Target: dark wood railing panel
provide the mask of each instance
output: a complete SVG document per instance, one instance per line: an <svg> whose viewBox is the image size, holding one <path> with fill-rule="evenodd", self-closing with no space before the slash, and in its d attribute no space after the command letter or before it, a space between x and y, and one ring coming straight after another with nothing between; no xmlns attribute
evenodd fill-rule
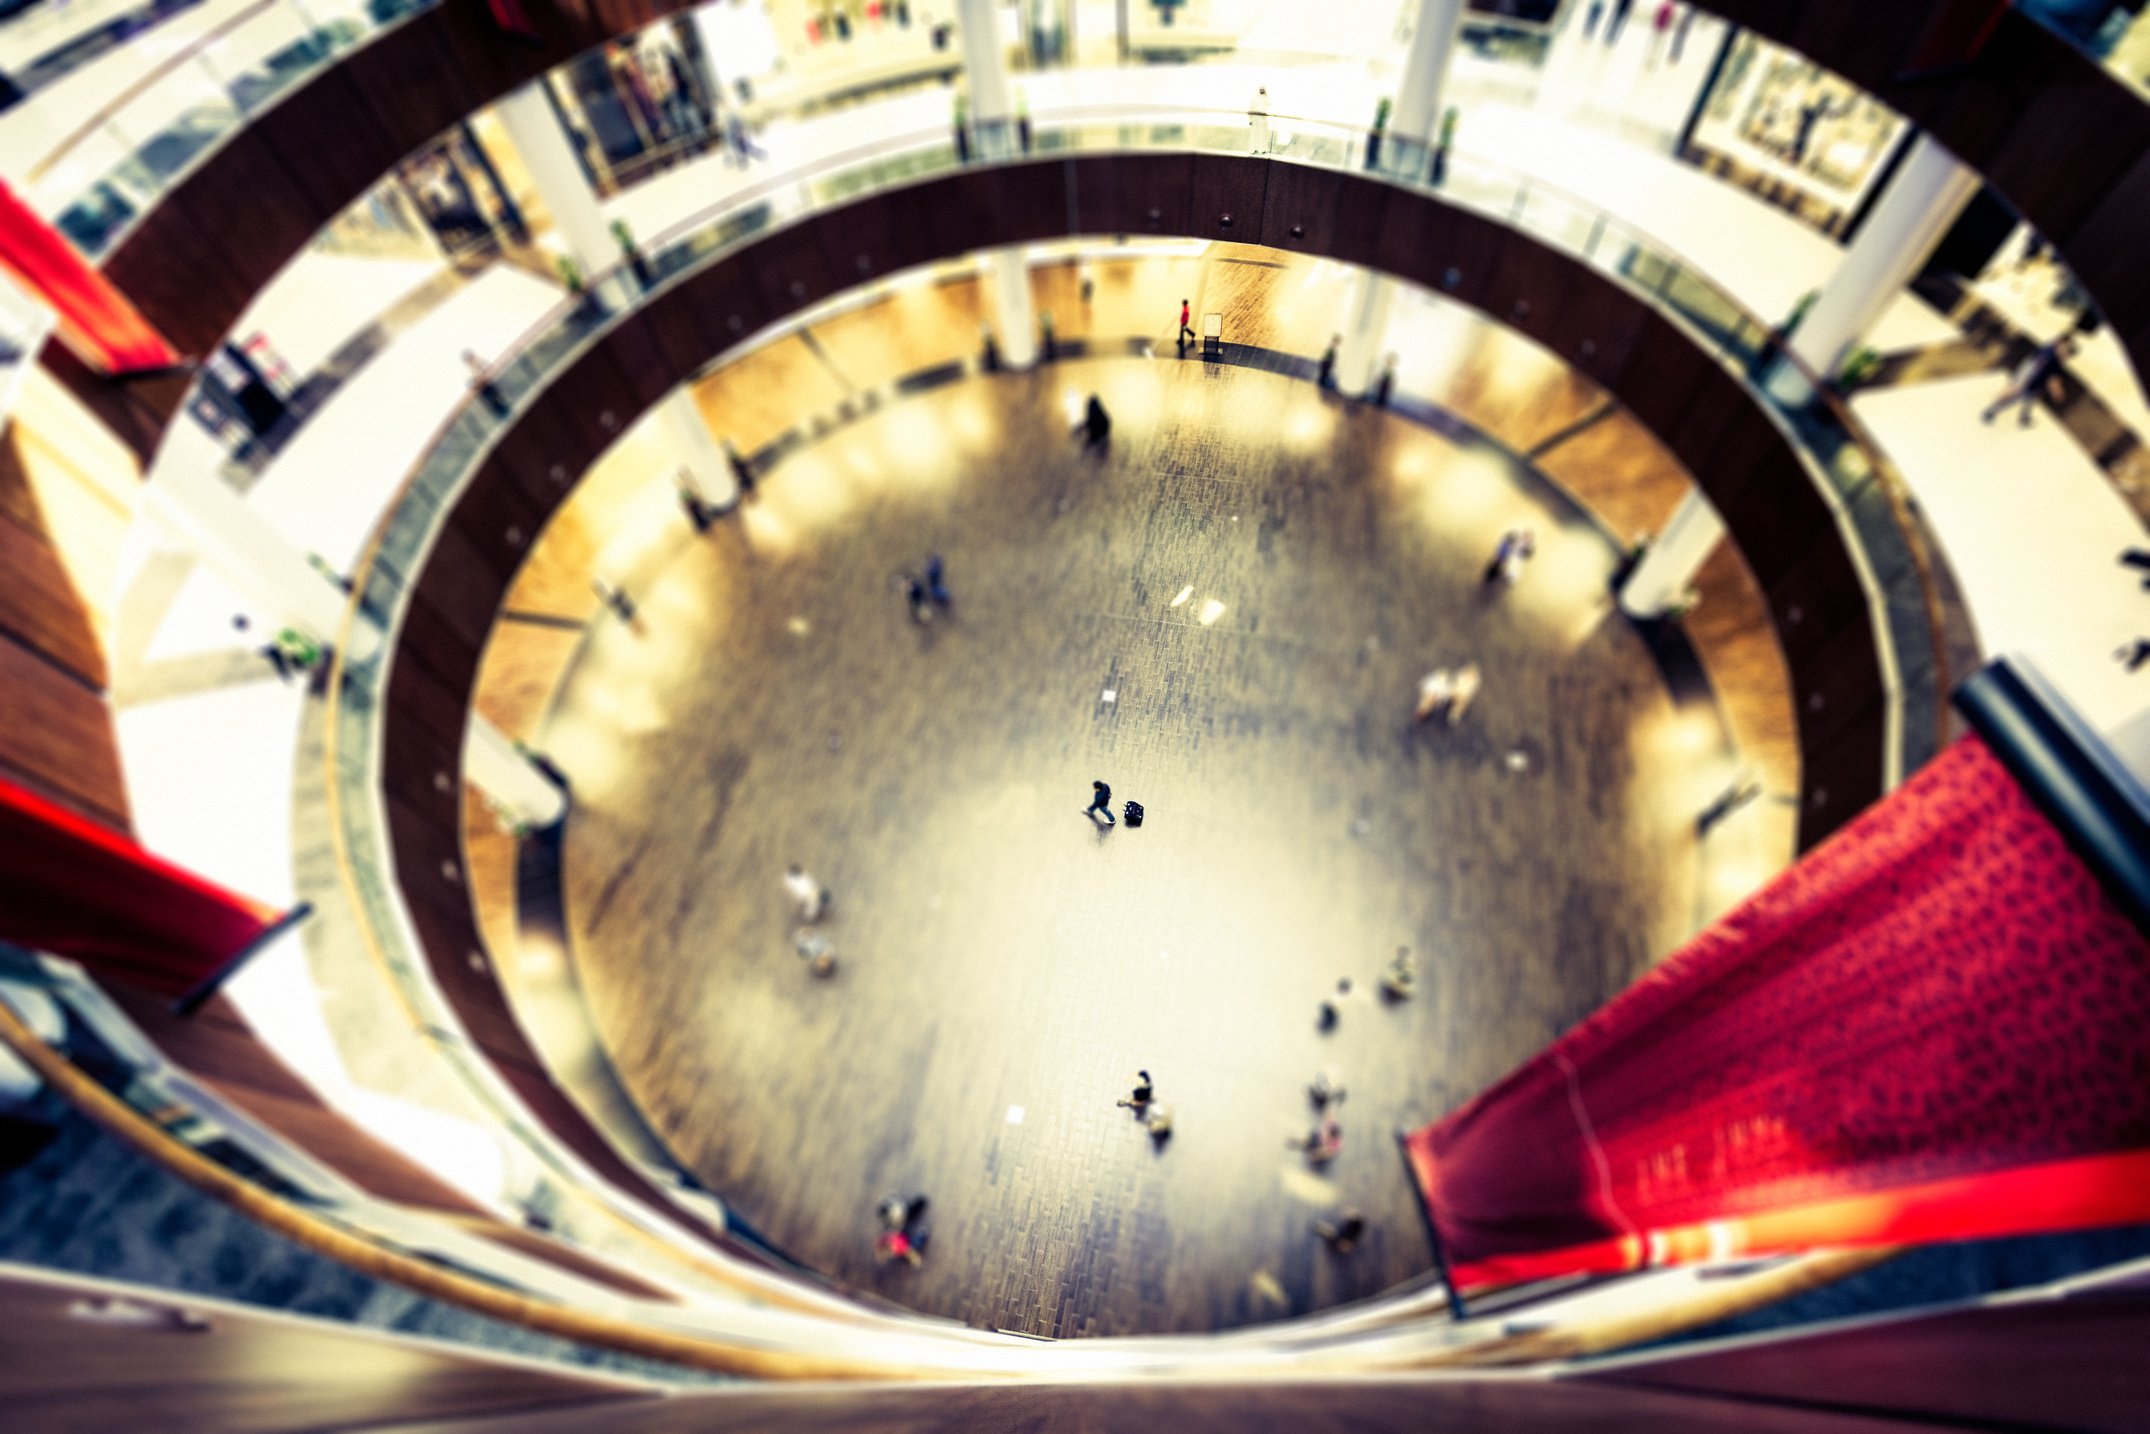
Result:
<svg viewBox="0 0 2150 1434"><path fill-rule="evenodd" d="M1278 163L1248 156L1195 153L1191 179L1191 233L1194 237L1246 244L1261 244L1263 212L1268 176Z"/></svg>
<svg viewBox="0 0 2150 1434"><path fill-rule="evenodd" d="M1879 787L1884 778L1882 753L1886 744L1887 728L1885 713L1877 705L1856 716L1830 743L1811 748L1803 747L1798 831L1803 849L1818 844L1865 809L1872 799L1866 794Z"/></svg>
<svg viewBox="0 0 2150 1434"><path fill-rule="evenodd" d="M1070 159L1078 232L1090 235L1184 235L1194 233L1193 178L1194 156L1186 153L1150 153L1121 156L1099 156Z"/></svg>
<svg viewBox="0 0 2150 1434"><path fill-rule="evenodd" d="M1779 645L1788 658L1804 658L1847 626L1864 626L1870 621L1865 592L1849 553L1840 544L1818 534L1796 561L1783 570L1765 589Z"/></svg>
<svg viewBox="0 0 2150 1434"><path fill-rule="evenodd" d="M1803 756L1833 747L1853 723L1881 710L1885 705L1883 692L1876 678L1878 659L1872 630L1869 624L1854 621L1796 655L1787 655ZM1881 790L1878 785L1863 792L1861 805L1874 800Z"/></svg>

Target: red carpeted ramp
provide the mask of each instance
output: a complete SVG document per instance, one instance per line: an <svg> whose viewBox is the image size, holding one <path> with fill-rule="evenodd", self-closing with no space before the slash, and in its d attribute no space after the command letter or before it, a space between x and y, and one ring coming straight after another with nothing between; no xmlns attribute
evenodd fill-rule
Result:
<svg viewBox="0 0 2150 1434"><path fill-rule="evenodd" d="M19 199L5 183L0 183L0 265L25 288L55 310L64 335L83 357L103 373L120 374L161 369L178 362L175 352L118 290L76 252L69 242Z"/></svg>
<svg viewBox="0 0 2150 1434"><path fill-rule="evenodd" d="M128 839L27 792L0 781L0 940L78 960L93 972L160 995L177 996L189 990L259 939L277 919L278 913L211 884L154 856Z"/></svg>
<svg viewBox="0 0 2150 1434"><path fill-rule="evenodd" d="M1534 1279L1822 1246L1981 1237L2150 1220L2150 947L1982 741L1970 736L1522 1068L1453 1115L1408 1137L1407 1152L1459 1293Z"/></svg>

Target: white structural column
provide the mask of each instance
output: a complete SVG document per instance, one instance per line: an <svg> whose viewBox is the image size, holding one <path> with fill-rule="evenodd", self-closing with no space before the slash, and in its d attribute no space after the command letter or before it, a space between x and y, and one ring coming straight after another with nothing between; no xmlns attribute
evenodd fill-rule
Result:
<svg viewBox="0 0 2150 1434"><path fill-rule="evenodd" d="M514 743L483 717L473 713L464 743L465 773L473 784L516 819L535 827L547 826L559 820L566 811L566 795L517 748Z"/></svg>
<svg viewBox="0 0 2150 1434"><path fill-rule="evenodd" d="M1038 327L1027 259L1021 247L1006 247L987 251L983 257L994 326L1003 361L1011 368L1027 368L1036 360L1038 351Z"/></svg>
<svg viewBox="0 0 2150 1434"><path fill-rule="evenodd" d="M1409 146L1426 147L1436 136L1445 86L1451 66L1464 0L1417 0L1414 26L1389 127L1390 137Z"/></svg>
<svg viewBox="0 0 2150 1434"><path fill-rule="evenodd" d="M616 263L621 257L598 199L570 147L542 81L532 81L509 95L496 105L502 123L568 251L587 278Z"/></svg>
<svg viewBox="0 0 2150 1434"><path fill-rule="evenodd" d="M728 458L708 426L688 386L682 385L658 403L652 417L662 426L669 445L690 474L694 487L705 500L720 506L730 503L738 494L736 476Z"/></svg>
<svg viewBox="0 0 2150 1434"><path fill-rule="evenodd" d="M956 9L968 87L969 111L979 155L988 159L1013 153L1014 141L1009 121L1014 112L998 18L1001 5L994 0L957 0Z"/></svg>
<svg viewBox="0 0 2150 1434"><path fill-rule="evenodd" d="M1721 518L1699 489L1691 489L1620 587L1619 602L1623 611L1634 618L1657 618L1681 605L1696 574L1727 531Z"/></svg>
<svg viewBox="0 0 2150 1434"><path fill-rule="evenodd" d="M279 530L211 472L185 472L177 465L150 484L143 501L155 521L238 592L267 629L265 640L287 627L326 647L343 638L353 645L352 657L371 657L381 637L372 622L358 621L345 628L346 595L285 538ZM544 826L564 812L564 795L483 718L473 713L465 765L472 782L524 821Z"/></svg>
<svg viewBox="0 0 2150 1434"><path fill-rule="evenodd" d="M182 546L220 575L250 606L252 615L268 627L264 641L279 628L290 628L324 645L334 642L343 626L347 597L320 572L273 525L211 471L188 471L192 465L174 464L146 487L144 499L146 510Z"/></svg>
<svg viewBox="0 0 2150 1434"><path fill-rule="evenodd" d="M1978 188L1980 178L1928 135L1921 133L1874 205L1791 340L1790 349L1816 376L1829 379L1921 268ZM1779 398L1797 403L1811 395L1797 371L1786 365L1771 386Z"/></svg>
<svg viewBox="0 0 2150 1434"><path fill-rule="evenodd" d="M1358 274L1354 295L1342 333L1337 370L1338 388L1346 394L1361 395L1371 386L1382 358L1395 290L1394 282L1379 271L1364 269Z"/></svg>

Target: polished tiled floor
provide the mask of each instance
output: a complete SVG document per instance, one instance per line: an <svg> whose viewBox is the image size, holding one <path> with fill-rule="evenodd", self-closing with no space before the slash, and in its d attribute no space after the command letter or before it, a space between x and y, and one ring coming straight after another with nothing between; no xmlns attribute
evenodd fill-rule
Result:
<svg viewBox="0 0 2150 1434"><path fill-rule="evenodd" d="M1613 550L1601 529L1492 445L1451 440L1272 374L1120 357L962 383L901 400L794 453L746 513L647 571L636 624L596 623L539 734L578 787L568 849L568 912L582 985L628 1086L680 1156L779 1245L836 1277L975 1323L1059 1336L1227 1326L1365 1295L1428 1269L1431 1253L1391 1133L1464 1100L1645 969L1712 905L1692 820L1730 764L1714 707L1677 707L1641 641L1607 609ZM814 982L791 951L779 874L803 860L836 889L834 980ZM873 1201L893 1189L930 1193L935 1238L924 1270L876 1271L869 1253ZM1419 673L1468 656L1486 667L1487 693L1458 729L1413 730L1408 710ZM1304 1084L1332 1065L1350 1086L1344 1155L1318 1173L1285 1148L1312 1120ZM956 608L929 628L910 623L892 578L934 549L948 554ZM1497 534L1517 521L1538 527L1542 556L1514 591L1486 591L1477 575ZM1139 1065L1152 1069L1178 1126L1160 1151L1112 1104ZM1306 1232L1309 1218L1347 1202L1368 1212L1373 1236L1350 1258L1331 1257ZM1095 388L1119 423L1108 455L1085 457L1065 434L1070 400ZM1098 776L1151 809L1146 828L1098 834L1078 812ZM1383 961L1403 942L1425 962L1424 995L1384 1008L1369 993ZM1355 983L1336 1032L1315 1030L1315 1004L1346 975Z"/></svg>

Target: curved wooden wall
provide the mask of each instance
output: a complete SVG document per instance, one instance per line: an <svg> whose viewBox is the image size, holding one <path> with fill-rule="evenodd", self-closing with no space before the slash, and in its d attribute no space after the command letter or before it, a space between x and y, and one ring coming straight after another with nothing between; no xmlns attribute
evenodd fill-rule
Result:
<svg viewBox="0 0 2150 1434"><path fill-rule="evenodd" d="M490 967L465 883L460 772L462 742L481 654L505 592L535 535L589 465L635 418L716 354L773 321L868 279L979 248L1079 234L1142 234L1231 239L1368 265L1448 294L1533 337L1617 394L1706 487L1768 597L1792 676L1807 789L1800 827L1802 845L1812 844L1882 794L1886 724L1877 650L1863 588L1828 507L1791 447L1737 379L1666 319L1607 278L1513 230L1379 181L1267 159L1189 154L1138 154L1042 161L956 173L830 211L773 234L648 299L553 380L502 436L451 509L415 581L386 689L383 784L396 872L434 975L478 1045L560 1138L630 1189L637 1181L553 1084L515 1020Z"/></svg>

